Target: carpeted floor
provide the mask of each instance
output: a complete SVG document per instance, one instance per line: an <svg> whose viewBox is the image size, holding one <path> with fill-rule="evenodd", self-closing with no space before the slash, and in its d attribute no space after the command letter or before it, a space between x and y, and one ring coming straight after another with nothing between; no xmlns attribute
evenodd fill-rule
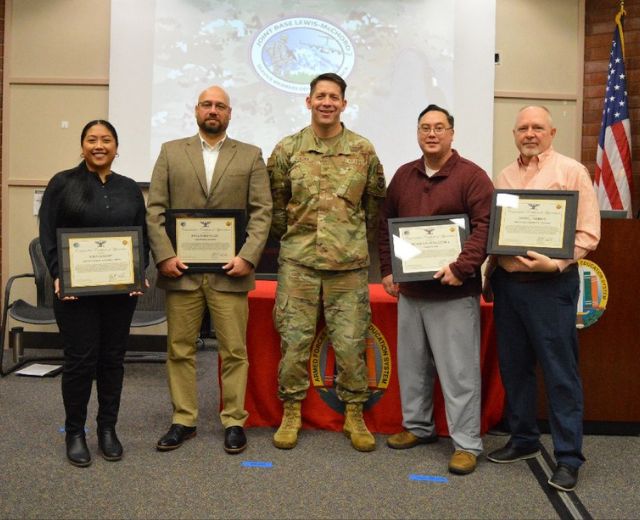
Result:
<svg viewBox="0 0 640 520"><path fill-rule="evenodd" d="M279 518L405 518L639 518L640 510L640 438L634 437L586 436L584 452L588 460L580 474L580 483L575 493L548 492L544 475L546 459L503 465L492 464L482 457L475 473L462 477L449 474L446 465L452 449L448 439L409 450L388 450L383 436L377 435L378 449L371 453L357 453L340 433L303 430L298 447L289 451L278 450L271 445L272 429L248 429L249 447L244 453L232 457L222 450L222 428L218 419L216 353L204 350L198 353L200 412L197 436L175 452L157 453L154 445L170 424L170 407L163 364L128 363L118 432L126 450L121 462L107 462L96 454L95 422L88 421L88 438L95 462L88 468L76 468L67 463L64 454L63 414L58 377L52 378L29 378L12 375L0 380L0 518ZM486 452L502 446L507 438L489 435L484 438ZM89 415L94 418L97 404L92 398ZM549 436L543 436L546 449L552 451ZM413 474L424 475L425 480L410 480Z"/></svg>

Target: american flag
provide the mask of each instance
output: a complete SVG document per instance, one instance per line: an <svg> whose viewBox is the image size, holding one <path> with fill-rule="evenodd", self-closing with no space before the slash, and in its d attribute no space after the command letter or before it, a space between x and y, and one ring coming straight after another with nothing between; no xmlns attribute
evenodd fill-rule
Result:
<svg viewBox="0 0 640 520"><path fill-rule="evenodd" d="M631 195L632 185L631 144L630 125L627 101L626 79L624 63L624 40L622 26L622 17L625 11L621 10L616 17L616 27L614 32L604 101L604 106L597 150L594 186L597 193L600 209L607 210L626 210L628 218L632 218Z"/></svg>

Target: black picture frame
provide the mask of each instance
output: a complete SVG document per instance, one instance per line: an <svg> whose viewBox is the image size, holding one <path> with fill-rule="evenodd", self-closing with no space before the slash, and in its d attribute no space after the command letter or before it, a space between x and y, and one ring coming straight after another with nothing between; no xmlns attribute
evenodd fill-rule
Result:
<svg viewBox="0 0 640 520"><path fill-rule="evenodd" d="M579 192L567 190L532 190L496 189L493 194L487 250L488 254L505 255L517 255L526 256L526 252L531 250L556 259L571 259L574 255L576 224ZM527 220L520 225L532 227L538 222L542 232L545 222L542 216L538 217L535 213L540 205L539 201L564 203L564 212L562 216L562 243L553 246L545 245L545 233L540 233L537 239L530 243L518 244L513 244L501 237L502 227L509 224L504 222L508 212L503 209L510 207L515 199L520 203L525 200L530 209L531 216L525 216Z"/></svg>
<svg viewBox="0 0 640 520"><path fill-rule="evenodd" d="M145 264L144 253L143 230L141 226L131 226L127 227L71 228L57 228L57 247L59 271L59 297L76 296L85 296L115 294L127 294L131 292L144 292L146 288L144 272ZM77 248L83 243L95 242L96 251L106 243L108 243L109 239L118 239L130 241L130 259L133 279L131 283L113 282L102 282L91 285L86 282L75 283L71 263L72 248ZM103 262L107 261L107 256L100 258Z"/></svg>
<svg viewBox="0 0 640 520"><path fill-rule="evenodd" d="M189 267L188 273L220 273L225 271L221 268L232 259L230 257L227 261L211 262L187 261L181 256L177 242L177 232L176 227L178 222L182 219L200 219L204 221L215 219L233 220L233 225L234 233L232 237L234 256L238 254L245 240L246 234L246 212L241 209L167 209L165 213L165 228L178 257Z"/></svg>
<svg viewBox="0 0 640 520"><path fill-rule="evenodd" d="M470 233L470 223L468 215L464 214L454 214L450 215L445 215L418 217L406 217L392 218L388 219L388 224L392 266L393 282L435 281L432 276L440 270L441 266L433 270L427 270L416 272L405 272L402 256L398 250L395 243L394 236L399 238L402 230L405 228L431 226L456 226L460 242L460 250L456 253L459 254L462 249L464 244ZM451 262L455 261L457 257L451 259Z"/></svg>

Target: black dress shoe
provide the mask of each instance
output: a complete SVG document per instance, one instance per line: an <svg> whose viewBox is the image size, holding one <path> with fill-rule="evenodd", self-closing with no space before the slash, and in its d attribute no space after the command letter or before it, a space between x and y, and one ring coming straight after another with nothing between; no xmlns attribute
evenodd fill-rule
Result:
<svg viewBox="0 0 640 520"><path fill-rule="evenodd" d="M179 424L172 424L168 431L158 442L156 446L159 451L169 451L180 447L184 441L193 438L196 434L196 427L190 427Z"/></svg>
<svg viewBox="0 0 640 520"><path fill-rule="evenodd" d="M549 485L559 490L570 492L574 490L576 486L578 478L578 469L574 468L562 463L559 463L551 478L548 481Z"/></svg>
<svg viewBox="0 0 640 520"><path fill-rule="evenodd" d="M86 441L84 433L72 434L67 433L65 438L67 458L72 465L79 467L88 467L91 463L91 456Z"/></svg>
<svg viewBox="0 0 640 520"><path fill-rule="evenodd" d="M538 446L533 448L525 449L515 448L510 442L502 448L494 451L487 455L487 459L493 462L500 463L509 463L536 457L536 456L540 454L540 450Z"/></svg>
<svg viewBox="0 0 640 520"><path fill-rule="evenodd" d="M240 426L233 426L225 429L224 449L227 453L234 454L242 452L247 447L247 441L244 429Z"/></svg>
<svg viewBox="0 0 640 520"><path fill-rule="evenodd" d="M98 429L98 443L104 459L110 461L117 461L121 459L123 455L123 448L117 436L114 427Z"/></svg>

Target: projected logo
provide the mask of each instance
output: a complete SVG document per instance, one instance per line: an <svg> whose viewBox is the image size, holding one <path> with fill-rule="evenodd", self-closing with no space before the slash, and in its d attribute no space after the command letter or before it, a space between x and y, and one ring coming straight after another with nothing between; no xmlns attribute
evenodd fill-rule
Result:
<svg viewBox="0 0 640 520"><path fill-rule="evenodd" d="M596 263L583 259L579 259L578 264L580 276L580 294L578 302L576 326L579 329L585 328L594 324L602 315L606 308L609 292L608 283L603 271Z"/></svg>
<svg viewBox="0 0 640 520"><path fill-rule="evenodd" d="M252 46L252 61L256 71L267 83L283 91L293 93L308 93L310 81L319 74L325 72L335 72L344 78L348 77L354 66L354 48L346 34L338 27L325 21L313 18L296 17L281 20L266 27L258 34Z"/></svg>
<svg viewBox="0 0 640 520"><path fill-rule="evenodd" d="M309 366L309 372L312 384L324 402L337 413L344 413L344 403L338 398L335 386L335 381L337 374L337 368L334 350L324 327L315 337L312 345ZM370 392L370 397L364 405L365 410L371 407L381 398L389 384L391 373L391 357L388 343L380 330L375 325L370 324L366 341L365 358L368 376L368 384Z"/></svg>

